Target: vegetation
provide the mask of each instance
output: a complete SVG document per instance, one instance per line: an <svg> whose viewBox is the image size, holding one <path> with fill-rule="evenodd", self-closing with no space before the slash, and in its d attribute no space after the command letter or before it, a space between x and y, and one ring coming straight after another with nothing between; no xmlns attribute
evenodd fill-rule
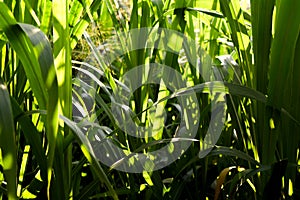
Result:
<svg viewBox="0 0 300 200"><path fill-rule="evenodd" d="M246 1L232 0L152 0L133 0L127 3L107 0L71 0L67 1L53 0L5 0L0 2L0 47L1 51L0 80L0 199L216 199L300 199L299 172L300 104L300 56L300 0L251 0L249 7ZM131 116L134 124L143 127L159 126L155 136L135 137L127 133L114 116L115 95L128 89L124 83L126 74L139 66L146 66L150 63L157 63L182 75L180 79L172 73L176 82L185 81L186 85L179 90L171 90L162 79L161 84L149 83L135 89L128 105L121 103L123 116ZM140 173L130 173L125 170L117 170L125 161L139 163L131 156L140 153L154 152L168 144L169 152L173 152L178 143L191 146L175 162L156 170L154 164ZM194 137L186 140L178 133L182 121L186 122L191 119L185 116L195 109L195 116L201 115L195 122L197 130ZM120 149L127 158L108 166L99 161L106 151L117 158L118 154L100 143L109 141ZM220 137L209 139L210 121L219 116L224 125ZM200 113L194 108L180 108L181 99L190 95L198 101ZM167 29L178 33L165 40L151 36L152 31L163 37L163 32L154 32ZM226 96L226 112L218 111L218 102ZM126 33L146 27L145 31L130 38ZM100 151L90 148L101 145ZM183 35L190 40L186 41L178 36ZM154 46L162 40L162 46ZM147 42L140 38L151 38Z"/></svg>

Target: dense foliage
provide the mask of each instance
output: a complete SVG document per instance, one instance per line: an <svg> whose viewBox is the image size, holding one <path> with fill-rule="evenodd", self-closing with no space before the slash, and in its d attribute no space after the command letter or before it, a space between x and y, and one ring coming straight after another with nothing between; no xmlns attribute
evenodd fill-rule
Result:
<svg viewBox="0 0 300 200"><path fill-rule="evenodd" d="M300 199L299 170L300 109L300 0L253 0L249 1L229 0L140 0L122 1L100 0L21 0L5 0L0 2L0 50L1 54L0 73L0 199L202 199ZM180 99L193 93L200 110L195 137L189 140L190 147L174 162L158 170L145 169L141 174L117 170L124 160L108 166L99 161L98 153L114 153L103 148L93 151L91 147L99 145L100 141L110 141L124 151L130 161L131 154L152 152L161 148L169 143L169 153L177 142L187 142L177 136L181 120L188 120L189 109L179 107ZM116 119L113 109L116 91L129 89L122 83L127 72L150 63L157 63L177 72L187 84L179 90L171 91L162 80L160 84L148 83L136 89L130 99L130 105L121 104L127 111L121 114L131 116L135 124L143 127L158 126L158 134L153 136L135 137L127 134ZM224 124L220 137L211 140L212 148L206 146L211 120L220 115ZM161 38L151 37L152 30L171 30L177 33L157 46ZM222 94L226 96L226 112L214 112L213 105L222 99ZM130 38L127 34L135 29L146 30ZM147 42L140 38L150 38ZM178 36L190 39L186 41Z"/></svg>

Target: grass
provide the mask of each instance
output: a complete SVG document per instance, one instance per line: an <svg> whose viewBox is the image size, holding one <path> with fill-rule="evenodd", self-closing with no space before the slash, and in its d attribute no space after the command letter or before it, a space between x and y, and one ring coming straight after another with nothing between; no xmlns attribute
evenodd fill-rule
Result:
<svg viewBox="0 0 300 200"><path fill-rule="evenodd" d="M0 3L0 47L1 51L0 82L0 199L224 199L298 199L300 195L298 162L300 123L299 109L300 103L299 82L300 20L298 9L300 5L297 0L278 1L274 0L250 0L251 6L237 0L210 0L184 1L162 0L155 1L133 0L125 4L120 1L84 1L72 0L63 2L46 0L24 1L7 0ZM215 139L211 133L218 130L213 122L220 122L224 125ZM162 164L177 152L173 162ZM165 148L167 153L156 157L156 153ZM122 124L125 118L131 120ZM183 40L183 35L190 40Z"/></svg>

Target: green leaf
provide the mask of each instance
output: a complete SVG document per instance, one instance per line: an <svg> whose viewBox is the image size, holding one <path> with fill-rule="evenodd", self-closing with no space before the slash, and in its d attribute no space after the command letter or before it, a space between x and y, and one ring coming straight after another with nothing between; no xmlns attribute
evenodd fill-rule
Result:
<svg viewBox="0 0 300 200"><path fill-rule="evenodd" d="M12 110L14 115L15 121L19 123L20 125L26 140L27 144L29 144L32 149L32 152L36 158L40 168L42 180L46 181L47 179L47 175L46 177L47 171L47 159L46 157L44 148L43 148L41 140L40 135L35 126L29 117L26 113L24 113L20 107L15 99L11 98Z"/></svg>
<svg viewBox="0 0 300 200"><path fill-rule="evenodd" d="M241 159L243 159L250 162L251 163L255 165L260 166L261 164L254 159L249 155L243 152L236 149L231 148L223 146L217 146L212 150L210 151L209 156L215 155L219 155L232 156L237 157ZM199 156L201 157L201 151Z"/></svg>
<svg viewBox="0 0 300 200"><path fill-rule="evenodd" d="M268 81L268 69L270 60L269 59L270 50L272 37L272 28L273 24L272 20L275 1L273 0L267 0L261 1L251 0L251 14L252 24L253 40L254 62L257 70L256 73L257 90L263 93L267 93Z"/></svg>
<svg viewBox="0 0 300 200"><path fill-rule="evenodd" d="M0 30L4 31L9 41L21 60L24 66L25 71L31 85L32 89L34 92L41 108L44 109L46 108L48 94L46 89L45 84L42 79L42 73L35 52L34 48L30 40L27 36L22 28L16 21L10 11L4 3L0 2Z"/></svg>
<svg viewBox="0 0 300 200"><path fill-rule="evenodd" d="M48 161L47 165L48 167L48 183L50 183L52 172L52 167L55 150L57 133L58 127L58 83L57 78L56 71L54 67L54 63L52 51L51 46L48 40L42 31L35 27L31 25L25 24L20 24L20 26L26 35L24 37L28 36L31 42L26 45L33 46L33 50L35 57L30 58L33 60L39 60L36 66L31 66L23 63L23 60L26 60L18 50L16 50L17 54L19 55L24 67L27 77L29 77L29 81L31 82L31 79L27 72L33 67L34 67L34 71L41 80L41 86L43 86L43 90L45 91L44 95L46 99L46 107L40 106L40 107L52 112L47 112L46 125L46 132L48 141L49 149L47 157ZM21 43L23 42L16 39L12 39L11 43L16 41ZM30 84L30 85L34 92L35 85Z"/></svg>
<svg viewBox="0 0 300 200"><path fill-rule="evenodd" d="M58 110L59 114L71 118L72 116L72 77L71 54L69 20L69 1L52 0L52 4L53 36L53 47L54 65L57 72L58 92L58 101L59 99ZM63 131L61 131L53 137L51 142L53 147L56 147L48 157L50 165L54 159L53 167L57 175L51 187L51 195L53 198L62 199L68 198L69 194L68 188L70 188L72 163L72 148L71 144L64 152L63 140L70 132L69 128L61 123ZM48 179L48 189L49 191L51 182ZM50 175L48 171L48 178Z"/></svg>
<svg viewBox="0 0 300 200"><path fill-rule="evenodd" d="M189 11L195 11L199 12L215 17L220 18L224 18L224 15L223 17L222 13L217 12L217 11L205 9L203 8L199 8L187 7L186 10Z"/></svg>
<svg viewBox="0 0 300 200"><path fill-rule="evenodd" d="M294 20L296 19L300 19L300 14L297 10L300 6L300 1L294 0L288 0L284 2L279 1L276 12L275 31L274 38L272 42L270 58L270 78L268 92L270 97L269 100L269 104L277 108L283 107L285 103L289 103L289 99L285 98L290 95L290 90L291 74L294 72L293 67L300 67L298 66L294 66L294 57L297 56L299 52L295 52L297 42L300 30L300 20Z"/></svg>
<svg viewBox="0 0 300 200"><path fill-rule="evenodd" d="M13 117L10 100L9 95L7 88L4 84L0 78L0 136L1 140L0 141L0 145L2 156L2 160L4 175L7 182L7 195L9 200L17 199L17 156L15 136L15 133Z"/></svg>
<svg viewBox="0 0 300 200"><path fill-rule="evenodd" d="M89 144L89 142L88 140L77 125L76 123L67 118L63 116L60 116L63 121L71 128L76 135L80 143L80 147L87 160L90 162L92 168L95 172L100 181L101 181L105 184L108 189L110 194L115 200L118 199L118 196L112 185L109 180L106 174L96 158L95 157L93 153L93 151L90 146L84 144Z"/></svg>

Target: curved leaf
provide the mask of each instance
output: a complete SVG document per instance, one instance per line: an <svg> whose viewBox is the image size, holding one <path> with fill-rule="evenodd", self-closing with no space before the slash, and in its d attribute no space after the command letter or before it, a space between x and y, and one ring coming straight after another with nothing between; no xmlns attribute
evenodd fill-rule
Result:
<svg viewBox="0 0 300 200"><path fill-rule="evenodd" d="M52 52L50 44L43 32L31 25L19 23L17 23L8 7L2 2L0 2L0 30L4 31L10 43L23 65L26 75L29 80L30 86L38 102L40 108L48 110L47 116L46 131L49 146L48 157L48 178L50 181L52 172L51 171L55 150L56 138L58 126L58 86L55 68L54 65Z"/></svg>
<svg viewBox="0 0 300 200"><path fill-rule="evenodd" d="M257 161L254 159L249 155L243 152L236 149L232 149L232 148L222 146L218 146L212 150L211 151L208 156L217 155L222 155L238 157L238 158L246 160L258 166L261 166L261 164Z"/></svg>

